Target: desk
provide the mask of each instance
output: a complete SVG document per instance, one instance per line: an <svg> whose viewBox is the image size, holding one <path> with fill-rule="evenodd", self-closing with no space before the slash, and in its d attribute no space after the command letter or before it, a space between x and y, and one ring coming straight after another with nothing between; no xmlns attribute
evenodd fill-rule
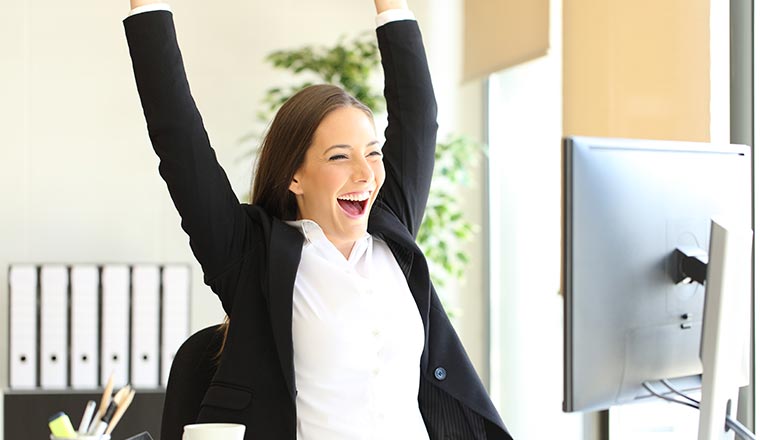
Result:
<svg viewBox="0 0 760 440"><path fill-rule="evenodd" d="M9 440L14 439L43 440L49 438L48 418L60 410L68 414L75 428L78 428L87 400L95 400L99 406L102 392L69 390L54 391L4 391L4 438ZM160 434L161 417L163 408L165 390L137 390L132 403L112 434L112 440L122 440L147 430L155 440Z"/></svg>

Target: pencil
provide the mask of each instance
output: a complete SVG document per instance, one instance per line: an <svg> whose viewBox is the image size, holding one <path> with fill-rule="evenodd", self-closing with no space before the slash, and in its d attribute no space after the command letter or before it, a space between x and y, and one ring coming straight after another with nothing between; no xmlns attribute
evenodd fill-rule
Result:
<svg viewBox="0 0 760 440"><path fill-rule="evenodd" d="M127 386L122 387L115 395L113 399L116 404L119 405L121 404L122 400L126 398L131 390L131 386L129 385L125 385Z"/></svg>
<svg viewBox="0 0 760 440"><path fill-rule="evenodd" d="M135 390L131 390L128 396L124 400L118 407L106 430L106 434L111 434L116 425L120 420L124 413L130 405L133 399L135 394Z"/></svg>
<svg viewBox="0 0 760 440"><path fill-rule="evenodd" d="M94 425L97 425L98 421L102 418L106 411L110 402L112 395L114 379L114 374L113 371L110 375L103 393L101 400L100 406L96 417L93 418L93 422L90 427L92 429Z"/></svg>

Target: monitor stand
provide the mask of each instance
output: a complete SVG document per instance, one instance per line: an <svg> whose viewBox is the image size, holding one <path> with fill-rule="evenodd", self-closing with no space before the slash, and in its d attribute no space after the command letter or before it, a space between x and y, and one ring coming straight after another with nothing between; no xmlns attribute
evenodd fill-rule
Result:
<svg viewBox="0 0 760 440"><path fill-rule="evenodd" d="M699 429L699 440L733 439L733 434L726 429L726 416L737 417L738 388L749 384L749 344L751 304L752 231L746 227L736 226L712 220L711 230L700 355L703 366Z"/></svg>

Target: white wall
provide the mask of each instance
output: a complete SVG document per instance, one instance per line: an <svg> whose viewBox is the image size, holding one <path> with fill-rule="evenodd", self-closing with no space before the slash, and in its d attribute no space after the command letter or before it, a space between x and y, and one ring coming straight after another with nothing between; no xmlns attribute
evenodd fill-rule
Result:
<svg viewBox="0 0 760 440"><path fill-rule="evenodd" d="M491 368L492 394L507 426L515 438L594 438L590 433L584 434L583 416L562 413L563 367L562 298L559 293L560 281L562 86L561 1L553 0L551 4L550 48L546 56L516 66L491 76L489 83L490 204L491 284Z"/></svg>
<svg viewBox="0 0 760 440"><path fill-rule="evenodd" d="M206 286L157 169L157 162L150 146L134 82L121 21L128 13L128 2L21 0L4 5L0 20L0 127L4 136L0 149L0 185L3 194L0 212L0 320L7 329L7 266L14 263L66 262L188 262L193 268L191 323L193 331L221 320L224 312ZM249 187L250 163L238 160L245 150L238 140L250 131L264 90L285 81L282 76L261 61L273 50L317 43L331 44L342 34L350 36L375 27L373 2L282 0L278 2L235 1L218 4L173 0L175 22L193 92L219 158L239 195ZM482 100L478 84L460 87L461 0L408 0L422 24L441 110L441 133L466 131L479 138ZM481 241L472 245L474 259L466 291L471 292L460 304L463 312L457 327L478 369L484 370L486 363L482 245ZM0 334L0 388L7 388L7 336ZM469 191L474 204L468 210L474 223L483 224L479 187Z"/></svg>

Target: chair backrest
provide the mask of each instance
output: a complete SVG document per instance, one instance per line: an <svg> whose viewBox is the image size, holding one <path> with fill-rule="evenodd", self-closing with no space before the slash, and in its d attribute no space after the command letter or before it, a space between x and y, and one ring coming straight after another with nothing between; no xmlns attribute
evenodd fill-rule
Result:
<svg viewBox="0 0 760 440"><path fill-rule="evenodd" d="M202 329L190 336L178 349L172 363L168 380L163 410L161 426L161 440L178 440L182 438L183 427L196 421L203 398L217 369L217 361L216 356L221 346L223 339L223 334L219 329L219 324Z"/></svg>

